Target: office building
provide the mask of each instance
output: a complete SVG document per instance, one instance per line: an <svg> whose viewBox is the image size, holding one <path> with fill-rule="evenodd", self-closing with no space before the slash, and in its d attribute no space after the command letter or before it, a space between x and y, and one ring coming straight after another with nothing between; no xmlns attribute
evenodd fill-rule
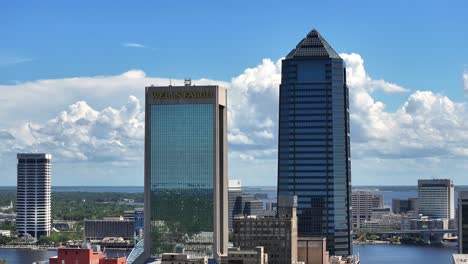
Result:
<svg viewBox="0 0 468 264"><path fill-rule="evenodd" d="M468 254L468 191L461 191L459 192L458 193L458 243L459 247L458 249L458 253L463 254Z"/></svg>
<svg viewBox="0 0 468 264"><path fill-rule="evenodd" d="M134 211L134 221L135 235L139 237L143 237L144 231L144 208L136 208Z"/></svg>
<svg viewBox="0 0 468 264"><path fill-rule="evenodd" d="M384 207L384 200L383 195L377 194L373 194L372 201L372 207L375 208L380 208Z"/></svg>
<svg viewBox="0 0 468 264"><path fill-rule="evenodd" d="M240 201L242 193L242 188L241 181L239 180L229 180L228 189L228 226L229 230L232 230L232 223L235 215L239 215L243 213L243 209Z"/></svg>
<svg viewBox="0 0 468 264"><path fill-rule="evenodd" d="M49 154L38 154L20 153L16 155L18 160L17 169L17 203L16 230L19 235L29 235L38 238L42 236L49 236L52 224L51 217L51 162L52 156Z"/></svg>
<svg viewBox="0 0 468 264"><path fill-rule="evenodd" d="M176 246L183 247L189 259L206 257L218 259L227 253L228 231L228 190L227 167L227 125L226 112L227 93L225 89L217 86L192 86L188 80L185 86L146 87L145 135L145 254L157 257L164 253L174 253Z"/></svg>
<svg viewBox="0 0 468 264"><path fill-rule="evenodd" d="M242 193L241 180L229 180L228 196L229 201L228 204L229 230L232 230L232 223L234 218L241 216L257 216L266 214L265 209L264 211L263 201L259 200L256 200L255 195L248 195L250 194L243 195Z"/></svg>
<svg viewBox="0 0 468 264"><path fill-rule="evenodd" d="M419 179L418 182L418 214L420 214L434 218L441 218L452 219L455 217L454 194L454 185L453 180L449 179Z"/></svg>
<svg viewBox="0 0 468 264"><path fill-rule="evenodd" d="M101 220L84 220L84 232L85 240L90 241L100 241L104 239L109 237L116 238L122 238L125 240L133 240L134 236L134 221L132 220L125 219L122 217L108 217Z"/></svg>
<svg viewBox="0 0 468 264"><path fill-rule="evenodd" d="M144 208L135 208L134 210L124 211L123 217L124 219L133 221L134 223L135 232L134 235L138 237L143 237L144 223Z"/></svg>
<svg viewBox="0 0 468 264"><path fill-rule="evenodd" d="M279 109L278 189L278 195L298 195L298 231L300 237L318 237L325 236L327 240L327 249L331 255L348 255L352 254L351 223L351 182L348 90L344 62L320 34L314 29L290 52L282 62L282 76L280 88Z"/></svg>
<svg viewBox="0 0 468 264"><path fill-rule="evenodd" d="M222 257L220 264L268 264L268 254L264 253L264 247L259 246L252 250L242 250L238 248L228 248L228 255Z"/></svg>
<svg viewBox="0 0 468 264"><path fill-rule="evenodd" d="M353 191L352 194L352 220L354 229L359 229L364 221L370 221L372 214L372 210L375 208L383 208L383 196L374 194L372 192L364 191Z"/></svg>
<svg viewBox="0 0 468 264"><path fill-rule="evenodd" d="M305 264L329 264L329 254L326 250L326 238L318 237L298 237L298 262L302 262Z"/></svg>
<svg viewBox="0 0 468 264"><path fill-rule="evenodd" d="M88 245L83 246L85 247L79 248L58 248L57 252L57 256L49 258L49 263L52 264L76 264L126 264L127 262L126 257L106 258L104 253L100 249L100 247L96 247L92 248Z"/></svg>
<svg viewBox="0 0 468 264"><path fill-rule="evenodd" d="M268 261L270 264L293 263L297 261L297 219L296 215L297 201L297 197L293 196L278 196L278 213L276 217L262 217L248 216L238 217L234 219L234 242L233 240L234 247L238 247L242 250L253 250L259 246L263 246L266 254L268 254Z"/></svg>
<svg viewBox="0 0 468 264"><path fill-rule="evenodd" d="M413 198L403 199L393 198L392 201L392 209L393 213L398 214L413 212L416 212L417 206L417 198Z"/></svg>

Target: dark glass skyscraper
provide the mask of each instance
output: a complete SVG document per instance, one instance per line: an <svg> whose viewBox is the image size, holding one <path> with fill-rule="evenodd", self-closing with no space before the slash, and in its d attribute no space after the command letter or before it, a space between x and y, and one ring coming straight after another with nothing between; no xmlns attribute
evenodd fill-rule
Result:
<svg viewBox="0 0 468 264"><path fill-rule="evenodd" d="M318 32L314 29L292 50L282 62L282 79L280 89L279 128L278 173L278 195L298 195L298 233L300 237L323 236L327 237L327 248L332 255L348 255L352 253L350 196L351 182L348 95L344 62L340 57Z"/></svg>
<svg viewBox="0 0 468 264"><path fill-rule="evenodd" d="M226 100L226 90L216 86L188 86L146 87L145 149L145 254L158 257L163 253L170 253L184 251L191 258L206 257L219 257L227 252L228 226L227 165Z"/></svg>

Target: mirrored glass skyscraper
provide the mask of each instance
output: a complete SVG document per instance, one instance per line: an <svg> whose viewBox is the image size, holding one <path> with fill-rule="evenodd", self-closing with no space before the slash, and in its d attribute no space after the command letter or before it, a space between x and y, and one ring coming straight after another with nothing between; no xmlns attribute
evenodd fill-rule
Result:
<svg viewBox="0 0 468 264"><path fill-rule="evenodd" d="M278 171L278 195L298 195L298 233L299 237L323 236L327 238L327 247L331 255L348 255L352 253L350 200L351 178L348 92L344 62L340 57L318 32L314 29L289 53L282 63L282 77L280 90Z"/></svg>
<svg viewBox="0 0 468 264"><path fill-rule="evenodd" d="M188 86L146 87L145 170L145 254L149 253L153 256L159 256L163 253L184 252L191 258L204 257L212 257L217 258L227 252L228 227L227 158L226 109L226 90L217 86Z"/></svg>

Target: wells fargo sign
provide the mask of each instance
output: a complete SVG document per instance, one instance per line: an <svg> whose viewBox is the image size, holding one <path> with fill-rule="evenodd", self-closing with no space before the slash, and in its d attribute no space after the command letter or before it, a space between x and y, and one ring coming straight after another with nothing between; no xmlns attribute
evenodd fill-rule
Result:
<svg viewBox="0 0 468 264"><path fill-rule="evenodd" d="M215 97L213 92L207 92L209 91L205 92L153 92L152 96L154 100L159 99L174 99L199 98L211 98Z"/></svg>

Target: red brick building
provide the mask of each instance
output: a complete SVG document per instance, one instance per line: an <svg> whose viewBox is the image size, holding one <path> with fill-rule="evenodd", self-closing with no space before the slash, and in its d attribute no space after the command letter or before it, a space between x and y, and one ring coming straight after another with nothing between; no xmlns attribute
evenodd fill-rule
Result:
<svg viewBox="0 0 468 264"><path fill-rule="evenodd" d="M99 251L95 253L93 249L83 248L58 248L58 255L49 259L49 264L126 264L127 262L125 257L113 258L105 258L103 253Z"/></svg>

